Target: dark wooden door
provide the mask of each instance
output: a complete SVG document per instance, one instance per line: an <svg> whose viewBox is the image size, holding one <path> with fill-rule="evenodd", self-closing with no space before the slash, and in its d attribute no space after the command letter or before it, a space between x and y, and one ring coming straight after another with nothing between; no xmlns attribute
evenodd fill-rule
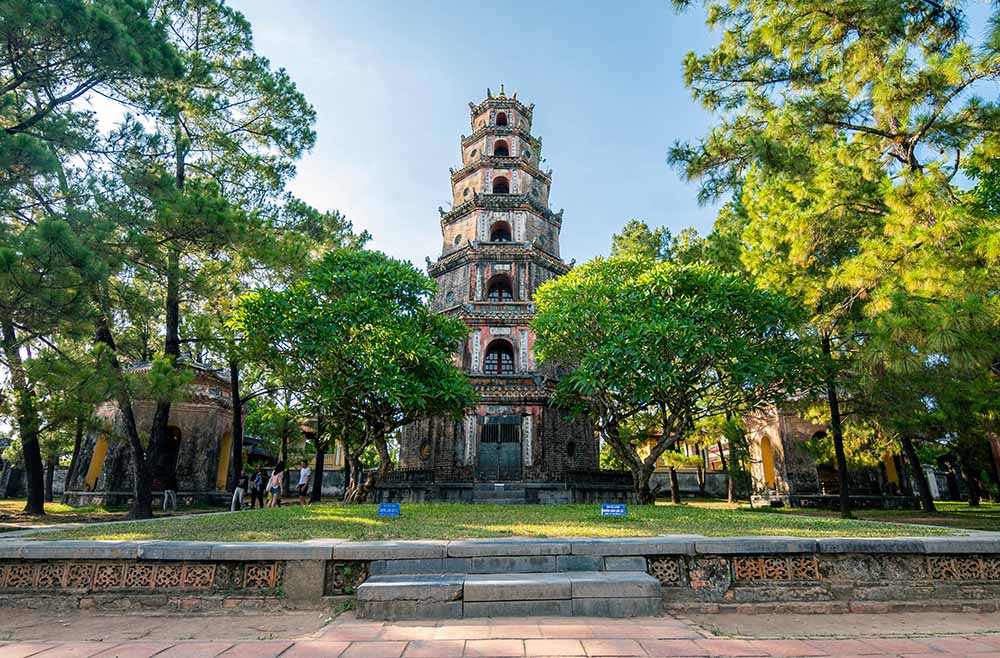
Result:
<svg viewBox="0 0 1000 658"><path fill-rule="evenodd" d="M477 455L477 479L488 481L512 481L521 479L521 439L519 422L488 422L482 426Z"/></svg>

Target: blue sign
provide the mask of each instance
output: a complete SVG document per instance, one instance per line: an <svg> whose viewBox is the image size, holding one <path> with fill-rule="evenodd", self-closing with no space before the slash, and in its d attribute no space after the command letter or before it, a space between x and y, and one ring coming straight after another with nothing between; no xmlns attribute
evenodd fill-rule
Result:
<svg viewBox="0 0 1000 658"><path fill-rule="evenodd" d="M377 515L381 517L386 516L393 516L397 517L401 515L401 507L399 503L383 503L379 505Z"/></svg>
<svg viewBox="0 0 1000 658"><path fill-rule="evenodd" d="M627 508L626 504L601 504L601 516L612 516L623 517L627 516Z"/></svg>

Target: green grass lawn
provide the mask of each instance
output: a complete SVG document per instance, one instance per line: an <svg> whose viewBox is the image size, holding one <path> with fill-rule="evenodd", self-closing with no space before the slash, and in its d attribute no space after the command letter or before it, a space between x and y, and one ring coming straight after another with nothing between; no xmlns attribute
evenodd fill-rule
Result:
<svg viewBox="0 0 1000 658"><path fill-rule="evenodd" d="M936 501L937 513L930 514L917 510L855 510L854 514L856 518L894 523L903 523L926 524L976 530L1000 532L1000 503L983 502L977 507L971 507L965 502ZM778 508L768 511L783 514L807 515L817 517L836 517L839 513L828 510L807 510L791 508Z"/></svg>
<svg viewBox="0 0 1000 658"><path fill-rule="evenodd" d="M404 504L400 518L377 518L375 505L356 506L333 504L307 506L289 505L273 510L248 510L239 513L67 529L45 534L42 539L152 539L230 541L297 541L322 537L364 540L480 538L497 537L625 537L673 534L698 534L716 536L762 535L788 535L813 537L846 536L880 537L949 534L952 530L859 520L845 521L839 519L755 511L719 503L696 503L681 505L629 506L627 518L600 517L598 505L538 505L504 506L438 504Z"/></svg>
<svg viewBox="0 0 1000 658"><path fill-rule="evenodd" d="M0 536L5 532L69 523L87 523L122 520L127 519L127 509L123 507L108 508L99 506L88 506L74 507L57 502L45 503L45 516L32 516L24 513L25 499L2 499L0 503ZM177 514L186 514L210 511L218 511L222 509L203 506L197 506L178 510Z"/></svg>

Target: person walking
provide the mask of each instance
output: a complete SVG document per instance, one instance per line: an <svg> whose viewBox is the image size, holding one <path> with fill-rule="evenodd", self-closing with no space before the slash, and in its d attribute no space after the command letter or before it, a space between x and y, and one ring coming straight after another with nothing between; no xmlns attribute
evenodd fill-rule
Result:
<svg viewBox="0 0 1000 658"><path fill-rule="evenodd" d="M249 485L249 480L246 473L241 473L234 491L231 503L231 512L242 511L244 503L243 502L244 495Z"/></svg>
<svg viewBox="0 0 1000 658"><path fill-rule="evenodd" d="M274 508L278 506L283 492L283 478L284 464L280 461L273 471L267 485L268 495L267 508Z"/></svg>
<svg viewBox="0 0 1000 658"><path fill-rule="evenodd" d="M307 503L306 498L308 494L308 488L311 475L311 470L306 460L301 460L300 465L298 484L296 488L299 499L300 505L305 506Z"/></svg>
<svg viewBox="0 0 1000 658"><path fill-rule="evenodd" d="M177 482L176 475L173 472L164 478L163 504L162 506L163 512L167 512L168 500L171 505L173 513L176 513L177 509L177 495L176 497Z"/></svg>
<svg viewBox="0 0 1000 658"><path fill-rule="evenodd" d="M265 479L263 472L262 467L258 464L251 480L251 498L250 509L256 508L263 509L264 505Z"/></svg>

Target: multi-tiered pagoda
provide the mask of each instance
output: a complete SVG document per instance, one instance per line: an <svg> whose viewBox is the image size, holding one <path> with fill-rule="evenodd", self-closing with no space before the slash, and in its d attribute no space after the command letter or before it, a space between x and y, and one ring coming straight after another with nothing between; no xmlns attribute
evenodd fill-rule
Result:
<svg viewBox="0 0 1000 658"><path fill-rule="evenodd" d="M531 134L533 107L506 95L501 91L470 107L472 134L461 138L462 167L451 172L453 209L441 212L442 254L427 268L439 287L433 306L439 312L459 317L471 331L458 357L479 394L479 405L460 422L438 418L409 425L401 433L400 472L384 487L381 498L546 502L581 500L575 489L597 475L598 451L592 428L586 418L570 418L566 412L549 405L556 380L555 369L537 366L533 353L534 334L529 324L534 314L533 293L540 284L569 270L558 249L563 215L550 210L548 203L552 172L540 169L541 140Z"/></svg>

